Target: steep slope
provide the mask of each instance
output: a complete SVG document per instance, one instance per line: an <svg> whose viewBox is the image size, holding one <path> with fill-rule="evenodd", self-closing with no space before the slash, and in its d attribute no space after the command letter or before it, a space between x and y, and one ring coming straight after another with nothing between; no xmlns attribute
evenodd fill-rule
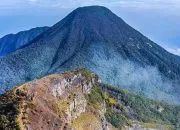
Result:
<svg viewBox="0 0 180 130"><path fill-rule="evenodd" d="M99 75L103 82L128 89L136 93L139 93L149 97L167 101L174 103L180 103L180 99L179 95L180 91L179 85L180 75L180 57L174 55L169 53L134 29L125 23L122 19L118 17L105 7L95 6L79 8L75 10L62 20L30 42L12 54L0 59L0 83L2 92L6 89L20 83L22 83L35 78L41 76L51 73L61 72L66 70L83 67L87 68L95 72Z"/></svg>
<svg viewBox="0 0 180 130"><path fill-rule="evenodd" d="M180 117L180 107L172 106L151 100L132 94L125 90L118 89L105 85L99 83L96 75L84 69L74 71L70 71L60 74L51 75L26 83L11 90L0 96L0 129L6 130L13 129L27 130L31 129L46 130L67 130L71 129L76 130L116 130L120 129L127 130L172 130L176 129L178 130Z"/></svg>
<svg viewBox="0 0 180 130"><path fill-rule="evenodd" d="M5 36L0 39L0 56L4 56L11 52L12 52L24 45L28 43L43 32L47 30L50 27L37 27L39 28L34 28L29 30L20 32L16 34L9 34Z"/></svg>

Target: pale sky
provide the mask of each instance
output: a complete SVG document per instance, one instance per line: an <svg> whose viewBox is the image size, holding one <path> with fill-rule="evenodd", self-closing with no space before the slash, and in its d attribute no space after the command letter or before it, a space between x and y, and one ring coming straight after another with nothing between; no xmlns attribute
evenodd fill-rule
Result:
<svg viewBox="0 0 180 130"><path fill-rule="evenodd" d="M145 35L155 42L161 45L172 53L180 55L180 0L0 0L0 37L1 37L9 33L15 33L19 31L26 30L34 27L41 26L50 26L54 24L59 21L69 13L76 8L81 6L96 5L106 6L123 19L130 25Z"/></svg>

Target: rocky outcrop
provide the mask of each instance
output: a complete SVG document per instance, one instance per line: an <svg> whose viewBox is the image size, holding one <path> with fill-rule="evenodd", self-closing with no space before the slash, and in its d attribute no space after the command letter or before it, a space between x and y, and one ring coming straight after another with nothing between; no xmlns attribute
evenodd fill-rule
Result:
<svg viewBox="0 0 180 130"><path fill-rule="evenodd" d="M103 129L101 130L106 130L106 123L104 115L105 110L96 112L97 115L92 114L91 111L95 111L94 109L89 107L86 97L91 91L91 90L95 85L96 75L92 73L87 72L85 73L89 73L90 78L86 77L88 76L79 72L82 70L78 71L66 72L62 74L57 74L46 76L46 77L29 82L10 91L13 96L19 100L17 105L19 106L18 111L16 114L16 119L12 122L17 123L18 129L27 130L36 130L34 129L43 130L49 130L53 129L54 130L73 129L75 130L77 126L73 126L72 123L74 121L83 114L91 115L96 121L98 130ZM10 122L6 124L1 124L2 129L8 129L8 125L9 126L13 124ZM7 104L2 100L1 105ZM4 98L7 98L8 95L4 95ZM86 126L87 129L91 129L90 127ZM85 122L88 123L90 122Z"/></svg>
<svg viewBox="0 0 180 130"><path fill-rule="evenodd" d="M27 113L30 124L28 122L27 124L22 120L23 125L25 130L26 129L52 129L52 128L57 130L62 129L73 129L71 122L74 120L83 113L86 113L87 103L85 96L86 94L90 93L91 88L94 86L94 82L95 78L92 74L92 80L89 80L80 73L75 74L75 72L66 72L68 73L51 75L50 76L31 82L18 88L16 91L20 89L25 91L27 97L29 96L33 98L34 103L33 104L34 106Z"/></svg>
<svg viewBox="0 0 180 130"><path fill-rule="evenodd" d="M5 130L38 130L101 130L114 130L118 129L127 130L173 130L174 127L171 121L175 118L175 114L173 119L164 119L167 117L172 116L172 113L176 113L176 109L173 107L153 102L153 101L141 98L141 97L130 94L126 91L117 89L100 83L97 81L101 81L97 78L97 75L84 69L78 70L65 72L61 74L55 74L51 75L26 83L11 90L0 96L0 129ZM143 113L149 114L146 110L151 112L152 117L146 119ZM158 120L148 124L148 121L152 121L155 116ZM162 124L157 124L160 119ZM137 111L140 109L142 111ZM142 106L145 105L146 107Z"/></svg>

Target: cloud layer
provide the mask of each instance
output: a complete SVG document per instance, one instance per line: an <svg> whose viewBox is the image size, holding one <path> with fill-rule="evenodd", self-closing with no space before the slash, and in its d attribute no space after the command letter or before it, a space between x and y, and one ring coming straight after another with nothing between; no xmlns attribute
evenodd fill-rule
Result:
<svg viewBox="0 0 180 130"><path fill-rule="evenodd" d="M127 7L144 8L167 8L171 7L176 8L180 8L180 1L178 0L140 0L87 0L68 0L64 1L60 0L23 0L1 0L0 5L1 9L4 8L9 9L13 7L14 8L26 6L29 4L31 4L31 6L37 6L52 7L69 8L71 8L79 6L94 5L102 5L110 7Z"/></svg>
<svg viewBox="0 0 180 130"><path fill-rule="evenodd" d="M169 47L165 48L166 50L176 55L179 55L180 57L180 48L170 48Z"/></svg>

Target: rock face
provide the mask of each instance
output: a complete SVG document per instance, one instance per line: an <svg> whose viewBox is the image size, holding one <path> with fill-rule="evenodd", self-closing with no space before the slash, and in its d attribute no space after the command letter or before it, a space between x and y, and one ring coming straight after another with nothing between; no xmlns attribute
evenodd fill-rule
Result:
<svg viewBox="0 0 180 130"><path fill-rule="evenodd" d="M14 125L10 122L4 123L3 122L0 117L1 124L0 128L4 129L8 129L18 127L18 129L27 130L31 129L34 130L36 129L41 130L48 130L52 129L54 130L77 129L71 123L78 118L83 113L88 115L89 111L94 109L88 108L88 102L85 96L90 93L93 86L95 86L95 75L90 73L91 79L88 79L80 73L76 72L66 72L68 73L50 75L41 79L30 82L16 88L11 92L13 96L19 100L17 105L19 106L17 114L17 118L14 122L19 125ZM93 126L98 130L103 130L105 127L101 121L101 118L97 117L93 117L95 118L97 124ZM86 128L90 130L93 125L86 122L87 126L89 124ZM1 107L0 109L1 113L3 111ZM2 106L2 101L1 104ZM98 116L98 111L97 114Z"/></svg>
<svg viewBox="0 0 180 130"><path fill-rule="evenodd" d="M24 84L11 90L0 96L0 129L7 130L11 129L22 130L71 130L115 130L119 129L126 130L173 130L177 122L178 118L176 113L180 112L180 108L155 102L151 100L140 97L115 88L98 83L97 75L84 69L65 72L61 74L53 74ZM159 110L160 107L164 109L160 113Z"/></svg>
<svg viewBox="0 0 180 130"><path fill-rule="evenodd" d="M16 85L45 75L72 69L81 68L86 68L97 73L101 78L104 83L111 84L115 86L121 86L130 90L133 92L142 94L148 97L152 98L156 97L156 99L167 101L171 103L179 103L180 99L179 95L180 89L178 84L180 77L180 57L171 54L147 38L124 22L124 21L113 13L108 8L97 6L87 7L79 8L75 10L62 20L27 44L15 52L7 56L0 59L0 80L1 92Z"/></svg>
<svg viewBox="0 0 180 130"><path fill-rule="evenodd" d="M4 56L12 52L13 52L24 45L28 43L39 35L43 32L47 30L50 27L36 27L38 28L34 28L30 30L20 32L16 34L9 34L1 38L0 39L0 56Z"/></svg>

